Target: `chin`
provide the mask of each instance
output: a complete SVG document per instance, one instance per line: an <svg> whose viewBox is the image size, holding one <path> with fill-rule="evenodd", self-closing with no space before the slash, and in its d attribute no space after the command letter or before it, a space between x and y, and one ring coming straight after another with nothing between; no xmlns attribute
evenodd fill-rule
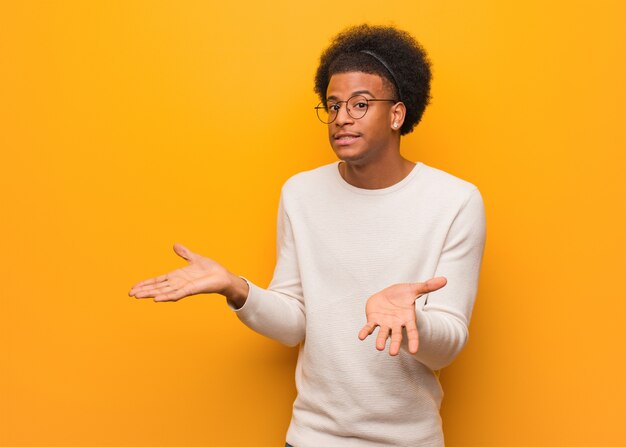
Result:
<svg viewBox="0 0 626 447"><path fill-rule="evenodd" d="M339 148L333 147L333 150L339 160L349 163L350 162L357 162L365 158L365 154L351 149L340 147Z"/></svg>

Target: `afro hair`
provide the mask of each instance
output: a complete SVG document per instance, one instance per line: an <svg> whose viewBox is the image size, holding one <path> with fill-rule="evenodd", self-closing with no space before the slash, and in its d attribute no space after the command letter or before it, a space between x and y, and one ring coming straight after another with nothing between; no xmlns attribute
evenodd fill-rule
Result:
<svg viewBox="0 0 626 447"><path fill-rule="evenodd" d="M345 29L335 37L328 48L322 53L315 78L315 91L326 106L326 93L332 74L357 71L380 76L392 90L397 99L406 105L406 116L400 131L401 135L409 134L419 122L430 99L430 83L432 75L427 54L420 44L408 33L390 26L375 26L365 24Z"/></svg>

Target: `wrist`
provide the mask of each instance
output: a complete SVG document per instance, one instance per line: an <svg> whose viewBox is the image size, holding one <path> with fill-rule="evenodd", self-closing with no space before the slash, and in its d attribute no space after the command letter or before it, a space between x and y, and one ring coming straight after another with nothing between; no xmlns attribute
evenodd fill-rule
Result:
<svg viewBox="0 0 626 447"><path fill-rule="evenodd" d="M224 290L222 294L226 297L228 301L232 303L235 308L238 309L242 307L246 302L249 291L249 286L246 280L229 272L229 279L227 287Z"/></svg>

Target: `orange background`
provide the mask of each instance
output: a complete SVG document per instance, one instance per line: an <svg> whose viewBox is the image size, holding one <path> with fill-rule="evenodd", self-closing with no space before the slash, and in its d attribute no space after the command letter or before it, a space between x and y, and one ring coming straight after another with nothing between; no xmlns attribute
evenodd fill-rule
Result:
<svg viewBox="0 0 626 447"><path fill-rule="evenodd" d="M401 144L406 157L447 171L480 186L487 207L488 232L483 271L467 349L441 376L446 395L442 410L447 446L611 446L626 443L625 297L626 38L624 2L530 1L510 4L493 0L313 2L280 2L127 1L3 2L0 8L0 104L2 281L1 294L0 445L5 446L282 446L294 396L293 369L297 352L261 337L239 323L220 296L196 296L177 303L155 303L125 296L132 283L184 265L170 250L177 240L263 286L270 281L274 260L275 222L280 186L290 175L334 160L324 129L314 116L313 77L319 55L337 31L356 23L394 24L413 33L429 51L434 67L433 101L419 127Z"/></svg>

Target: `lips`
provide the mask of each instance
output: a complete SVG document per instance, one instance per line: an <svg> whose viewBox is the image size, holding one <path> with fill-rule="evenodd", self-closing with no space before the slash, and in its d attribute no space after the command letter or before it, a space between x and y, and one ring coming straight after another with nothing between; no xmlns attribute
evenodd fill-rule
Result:
<svg viewBox="0 0 626 447"><path fill-rule="evenodd" d="M336 133L333 137L336 144L343 146L352 144L360 138L360 134L345 132Z"/></svg>

